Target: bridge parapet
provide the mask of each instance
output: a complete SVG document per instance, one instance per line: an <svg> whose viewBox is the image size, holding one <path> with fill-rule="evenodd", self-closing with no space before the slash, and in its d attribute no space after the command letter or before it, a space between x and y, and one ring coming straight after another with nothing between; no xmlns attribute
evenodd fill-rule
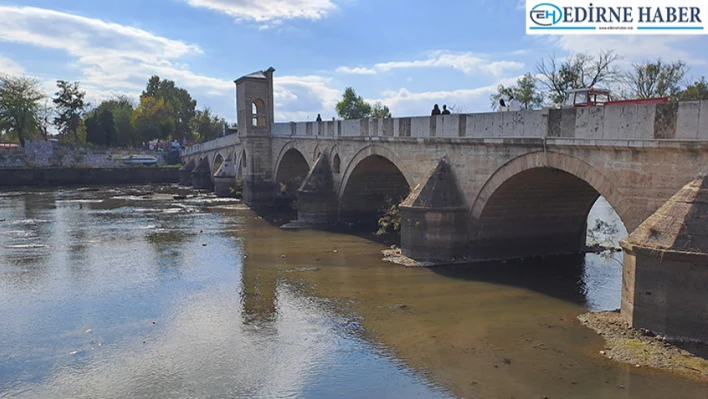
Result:
<svg viewBox="0 0 708 399"><path fill-rule="evenodd" d="M240 143L240 139L237 133L225 136L216 139L202 143L190 146L182 150L179 154L183 157L215 150L217 150L222 148L235 146Z"/></svg>
<svg viewBox="0 0 708 399"><path fill-rule="evenodd" d="M314 136L337 137L387 137L448 138L457 137L480 138L541 138L545 137L591 139L680 140L708 140L708 100L664 104L631 104L601 107L562 109L547 109L535 111L499 112L377 119L276 123L272 127L272 137L303 137Z"/></svg>

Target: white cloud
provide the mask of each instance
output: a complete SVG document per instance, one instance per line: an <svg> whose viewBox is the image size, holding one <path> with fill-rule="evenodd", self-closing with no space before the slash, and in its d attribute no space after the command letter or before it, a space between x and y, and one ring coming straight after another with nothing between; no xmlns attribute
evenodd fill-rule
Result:
<svg viewBox="0 0 708 399"><path fill-rule="evenodd" d="M515 84L518 77L513 77L499 80L492 85L470 89L461 89L450 91L412 92L405 88L402 88L397 91L389 91L381 93L383 98L373 99L366 99L371 103L379 101L387 105L395 116L427 115L432 108L433 104L438 103L439 105L446 104L449 106L455 105L464 109L468 112L489 112L489 96L496 91L499 84L508 85Z"/></svg>
<svg viewBox="0 0 708 399"><path fill-rule="evenodd" d="M517 70L525 67L524 63L513 61L506 61L502 60L496 61L487 56L474 54L470 52L460 53L454 53L443 51L436 51L428 54L428 58L420 60L408 61L396 61L376 64L375 69L382 71L388 71L393 69L412 68L420 68L445 67L459 70L466 74L470 74L481 71L496 76L500 76L509 70Z"/></svg>
<svg viewBox="0 0 708 399"><path fill-rule="evenodd" d="M489 56L471 53L472 52L458 53L454 53L442 50L438 50L427 53L427 58L410 61L394 61L374 64L373 68L359 67L352 68L343 66L336 69L336 72L348 74L374 74L378 72L386 72L396 69L419 68L450 68L461 71L466 74L472 74L478 72L486 73L496 77L501 76L511 70L518 70L524 68L525 64L517 61L495 60Z"/></svg>
<svg viewBox="0 0 708 399"><path fill-rule="evenodd" d="M591 54L596 54L601 51L611 49L624 56L626 61L645 59L652 59L660 57L667 60L682 60L690 65L705 65L708 59L703 52L696 50L708 47L708 38L679 35L647 35L643 36L637 35L626 35L602 36L600 41L598 36L568 35L548 38L545 39L556 47L569 53L582 52L587 52Z"/></svg>
<svg viewBox="0 0 708 399"><path fill-rule="evenodd" d="M18 74L24 74L25 72L24 68L19 64L13 60L9 59L0 55L0 73L5 73L17 75Z"/></svg>
<svg viewBox="0 0 708 399"><path fill-rule="evenodd" d="M262 0L185 0L190 6L206 8L226 14L240 20L250 20L258 22L266 22L279 21L291 19L304 19L317 20L323 18L336 9L336 5L331 0L270 0L266 1ZM265 28L269 27L271 25L266 25Z"/></svg>
<svg viewBox="0 0 708 399"><path fill-rule="evenodd" d="M304 121L309 117L312 121L316 115L321 112L324 118L330 118L329 113L333 115L336 104L342 91L331 87L332 79L319 76L275 76L274 81L274 94L275 120L280 121Z"/></svg>
<svg viewBox="0 0 708 399"><path fill-rule="evenodd" d="M210 91L218 90L225 94L234 86L231 81L199 75L187 69L187 65L178 61L183 57L202 54L202 50L198 46L159 36L138 28L41 8L0 6L0 41L4 41L63 51L74 59L68 64L79 71L78 79L91 101L98 101L116 93L136 95L143 89L148 78L155 73L166 79L175 80L178 85L191 89ZM64 76L44 76L48 92L53 92L54 80L68 78Z"/></svg>
<svg viewBox="0 0 708 399"><path fill-rule="evenodd" d="M357 67L353 68L347 67L340 67L336 69L336 72L340 73L349 74L374 74L377 72L374 70L369 68L363 67Z"/></svg>

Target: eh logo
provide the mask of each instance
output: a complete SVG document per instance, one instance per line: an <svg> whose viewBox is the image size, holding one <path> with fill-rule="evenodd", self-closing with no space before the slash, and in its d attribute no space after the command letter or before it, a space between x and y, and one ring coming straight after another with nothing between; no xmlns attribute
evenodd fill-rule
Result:
<svg viewBox="0 0 708 399"><path fill-rule="evenodd" d="M555 24L561 21L562 17L562 13L561 9L557 6L553 4L549 3L540 3L532 8L530 12L530 16L531 20L537 25L544 26L550 26Z"/></svg>

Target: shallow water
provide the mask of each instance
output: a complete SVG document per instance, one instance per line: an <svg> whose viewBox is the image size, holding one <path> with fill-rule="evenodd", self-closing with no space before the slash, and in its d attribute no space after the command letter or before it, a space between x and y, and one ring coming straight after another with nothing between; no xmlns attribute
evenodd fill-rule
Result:
<svg viewBox="0 0 708 399"><path fill-rule="evenodd" d="M529 398L547 396L551 398L706 398L706 385L661 372L618 365L597 355L603 341L574 319L580 312L620 307L621 263L594 255L547 259L540 263L508 263L432 269L407 269L380 261L383 245L358 236L312 231L282 231L237 203L213 199L173 201L169 195L142 196L138 194L104 199L106 192L55 191L7 192L0 195L0 385L0 397L43 398L67 397L116 398L130 397L345 398ZM599 202L591 216L611 220L606 203Z"/></svg>

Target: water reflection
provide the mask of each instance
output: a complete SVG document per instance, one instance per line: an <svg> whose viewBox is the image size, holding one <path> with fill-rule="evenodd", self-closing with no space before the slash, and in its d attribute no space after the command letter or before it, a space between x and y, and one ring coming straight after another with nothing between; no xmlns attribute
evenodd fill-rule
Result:
<svg viewBox="0 0 708 399"><path fill-rule="evenodd" d="M27 209L35 218L44 217L53 228L15 227L18 231L35 232L41 241L52 245L46 256L33 258L42 247L0 248L0 334L0 397L118 397L211 397L328 398L338 396L365 398L373 396L443 398L451 396L421 379L363 339L355 325L339 314L336 306L306 294L299 286L283 281L279 266L270 256L281 251L283 238L264 228L252 213L228 217L204 211L210 209L206 203L180 203L142 198L112 198L105 200L97 193L58 192L56 201L23 201L0 198L0 218L11 222L0 227L3 235L16 220L27 220ZM43 269L44 279L12 281L13 256L33 259L33 266Z"/></svg>

